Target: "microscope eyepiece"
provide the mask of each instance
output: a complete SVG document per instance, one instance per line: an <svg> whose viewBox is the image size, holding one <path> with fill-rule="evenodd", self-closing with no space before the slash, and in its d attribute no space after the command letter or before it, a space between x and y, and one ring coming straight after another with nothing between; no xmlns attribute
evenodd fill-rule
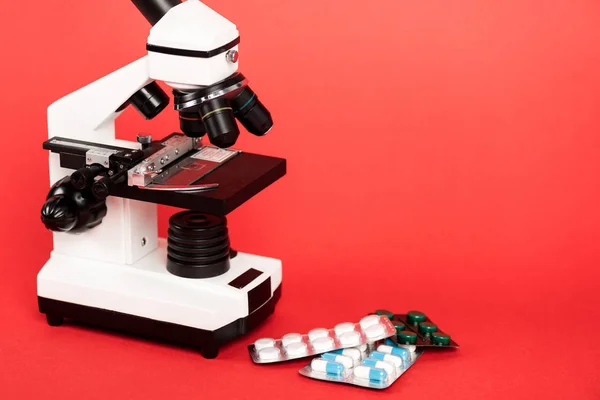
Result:
<svg viewBox="0 0 600 400"><path fill-rule="evenodd" d="M273 121L270 113L259 100L255 93L251 90L249 86L245 86L237 97L233 99L231 103L236 117L249 133L259 136L263 136L273 127Z"/></svg>

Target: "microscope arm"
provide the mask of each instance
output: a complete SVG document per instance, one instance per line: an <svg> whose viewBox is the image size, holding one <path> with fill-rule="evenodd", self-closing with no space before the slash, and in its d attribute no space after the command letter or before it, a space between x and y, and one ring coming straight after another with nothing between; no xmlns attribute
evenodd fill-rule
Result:
<svg viewBox="0 0 600 400"><path fill-rule="evenodd" d="M118 117L134 94L153 82L148 75L147 57L145 56L98 80L58 100L48 108L48 126L49 138L57 136L101 143L110 145L115 143L114 120ZM163 96L167 96L161 91Z"/></svg>

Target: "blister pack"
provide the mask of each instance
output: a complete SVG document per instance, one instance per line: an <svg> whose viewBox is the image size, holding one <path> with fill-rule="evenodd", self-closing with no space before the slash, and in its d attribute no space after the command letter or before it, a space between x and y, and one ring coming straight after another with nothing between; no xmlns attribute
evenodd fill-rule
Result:
<svg viewBox="0 0 600 400"><path fill-rule="evenodd" d="M333 329L319 328L313 329L306 334L290 333L284 335L281 339L263 338L256 341L247 347L254 363L272 363L312 356L343 348L363 346L370 343L387 338L394 335L396 331L390 320L386 316L368 315L356 323L346 322L337 324Z"/></svg>
<svg viewBox="0 0 600 400"><path fill-rule="evenodd" d="M385 316L389 318L394 326L396 331L393 338L396 343L402 345L415 345L419 347L426 347L430 346L437 347L451 347L458 348L459 346L456 342L451 339L450 335L443 332L423 312L417 311L408 311L407 314L396 314L386 310L377 310L375 315Z"/></svg>
<svg viewBox="0 0 600 400"><path fill-rule="evenodd" d="M342 349L323 354L318 358L313 359L310 364L300 370L299 373L304 376L315 379L358 386L375 389L384 389L392 385L407 369L411 367L424 350L418 349L414 346L398 347L386 345L379 345L376 350L366 353L357 348Z"/></svg>

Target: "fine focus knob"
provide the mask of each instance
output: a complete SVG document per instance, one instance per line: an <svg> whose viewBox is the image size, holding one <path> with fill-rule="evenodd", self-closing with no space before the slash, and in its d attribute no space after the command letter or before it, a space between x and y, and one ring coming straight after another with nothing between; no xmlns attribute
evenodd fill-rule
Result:
<svg viewBox="0 0 600 400"><path fill-rule="evenodd" d="M77 214L76 205L68 198L62 195L55 195L47 199L42 208L41 215L41 219L47 229L59 232L67 232L74 228L77 223Z"/></svg>

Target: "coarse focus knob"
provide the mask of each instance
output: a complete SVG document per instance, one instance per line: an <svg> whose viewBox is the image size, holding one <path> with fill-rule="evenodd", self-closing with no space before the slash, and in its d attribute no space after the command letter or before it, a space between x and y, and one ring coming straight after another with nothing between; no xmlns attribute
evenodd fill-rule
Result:
<svg viewBox="0 0 600 400"><path fill-rule="evenodd" d="M59 232L67 232L74 228L77 222L77 210L74 202L62 195L55 195L47 199L42 208L41 215L41 219L47 229Z"/></svg>

